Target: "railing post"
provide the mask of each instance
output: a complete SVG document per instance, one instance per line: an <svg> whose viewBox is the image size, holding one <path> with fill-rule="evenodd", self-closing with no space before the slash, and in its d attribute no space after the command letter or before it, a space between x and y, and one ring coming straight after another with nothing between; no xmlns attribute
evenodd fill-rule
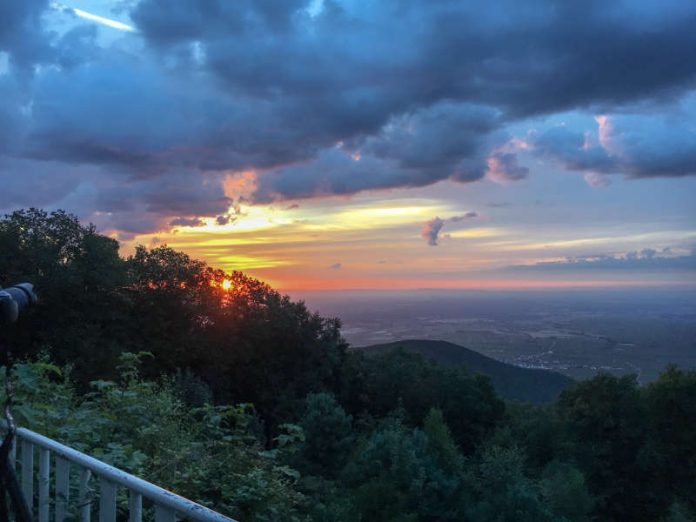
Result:
<svg viewBox="0 0 696 522"><path fill-rule="evenodd" d="M40 448L39 457L39 522L49 522L49 512L50 504L49 491L50 485L49 481L50 473L50 453L48 449Z"/></svg>
<svg viewBox="0 0 696 522"><path fill-rule="evenodd" d="M100 494L99 517L99 522L116 522L116 500L117 490L116 485L101 476L100 481Z"/></svg>
<svg viewBox="0 0 696 522"><path fill-rule="evenodd" d="M21 450L21 461L22 483L22 488L23 494L31 512L33 512L34 500L33 496L34 476L33 461L34 463L34 447L32 443L22 439Z"/></svg>
<svg viewBox="0 0 696 522"><path fill-rule="evenodd" d="M69 499L69 479L70 463L63 458L56 456L55 461L56 468L55 475L55 522L63 522L67 517L67 511Z"/></svg>
<svg viewBox="0 0 696 522"><path fill-rule="evenodd" d="M142 495L130 489L129 494L129 522L142 522Z"/></svg>
<svg viewBox="0 0 696 522"><path fill-rule="evenodd" d="M91 476L91 471L83 467L80 474L79 495L79 502L80 522L90 522L91 516L91 493L89 489L89 483Z"/></svg>

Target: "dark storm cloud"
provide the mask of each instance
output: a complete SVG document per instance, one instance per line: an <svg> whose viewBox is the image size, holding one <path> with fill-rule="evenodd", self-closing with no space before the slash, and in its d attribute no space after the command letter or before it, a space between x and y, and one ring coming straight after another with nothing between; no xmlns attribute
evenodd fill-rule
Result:
<svg viewBox="0 0 696 522"><path fill-rule="evenodd" d="M170 222L170 226L196 227L200 227L205 225L205 222L199 218L194 217L192 218L187 218L182 217L174 219Z"/></svg>
<svg viewBox="0 0 696 522"><path fill-rule="evenodd" d="M257 201L267 201L277 198L303 198L326 194L352 194L361 190L424 186L448 178L464 181L474 181L484 177L486 170L485 145L490 138L488 133L495 128L497 117L492 111L478 107L444 103L390 119L379 132L356 143L346 144L323 151L311 163L294 165L272 170L261 175L256 196Z"/></svg>
<svg viewBox="0 0 696 522"><path fill-rule="evenodd" d="M0 50L8 53L13 64L21 68L26 67L36 62L48 59L51 53L49 40L50 36L46 31L42 22L42 15L48 4L48 0L23 0L19 1L4 0L0 2Z"/></svg>
<svg viewBox="0 0 696 522"><path fill-rule="evenodd" d="M131 15L150 43L164 51L196 41L203 47L208 64L231 88L264 96L285 95L306 97L332 89L339 98L355 92L399 100L400 109L441 99L472 100L506 108L517 114L549 112L600 102L618 103L693 84L695 68L696 12L689 1L658 3L626 1L553 2L549 0L530 3L511 0L494 3L480 1L404 2L395 0L376 3L327 1L323 10L313 18L305 9L310 2L226 2L222 0L173 2L166 0L142 0Z"/></svg>
<svg viewBox="0 0 696 522"><path fill-rule="evenodd" d="M92 220L100 229L111 228L119 231L118 236L118 240L132 240L139 234L145 232L149 232L172 227L162 216L146 212L140 209L125 213L118 213L107 219L101 219L101 215Z"/></svg>
<svg viewBox="0 0 696 522"><path fill-rule="evenodd" d="M6 75L0 75L0 154L6 153L11 151L19 145L24 119L22 112L22 108L28 101L26 97L22 96L20 87L16 79Z"/></svg>
<svg viewBox="0 0 696 522"><path fill-rule="evenodd" d="M517 150L507 148L510 123L562 111L624 111L642 101L656 102L679 98L694 88L696 77L696 5L690 1L651 2L623 1L554 2L413 1L347 2L328 0L312 13L309 0L140 0L130 13L139 33L124 33L123 39L104 45L95 26L78 25L60 34L50 26L51 16L68 16L37 0L14 2L0 0L0 50L10 57L4 75L0 55L0 154L44 165L88 166L90 174L78 179L72 195L93 194L80 203L86 216L98 212L131 233L162 226L177 217L225 216L230 202L223 193L221 172L251 170L259 172L257 202L359 192L363 190L422 186L446 179L470 183L487 175L509 182L528 176L528 168L518 162ZM647 112L643 122L626 122L627 129L588 146L578 130L553 128L536 136L534 150L573 169L601 173L621 172L633 177L694 175L694 130L687 120L653 129ZM3 184L17 186L18 172L10 168L0 171ZM67 182L56 191L55 204L64 199ZM47 175L46 186L58 185Z"/></svg>
<svg viewBox="0 0 696 522"><path fill-rule="evenodd" d="M192 179L188 176L181 176L178 183L172 181L172 176L169 176L166 183L160 185L154 184L148 186L146 203L149 211L167 215L171 213L189 213L202 216L219 214L226 211L233 202L225 196L219 184L215 183L200 183L196 186L192 184Z"/></svg>
<svg viewBox="0 0 696 522"><path fill-rule="evenodd" d="M452 177L460 181L475 181L485 174L485 163L478 157L479 164L473 168L469 159L480 156L484 138L498 126L496 114L489 109L459 104L441 103L434 106L392 119L377 136L368 138L360 149L360 153L370 154L378 158L396 160L399 167L421 173L431 182L448 177Z"/></svg>
<svg viewBox="0 0 696 522"><path fill-rule="evenodd" d="M138 178L157 177L172 169L184 167L202 170L231 170L272 167L309 158L321 147L333 144L331 139L311 136L311 131L285 118L280 106L249 98L225 96L210 82L203 76L196 78L170 76L161 71L156 60L113 51L107 60L65 70L49 70L34 81L31 124L23 154L38 159L57 159L67 162L106 165Z"/></svg>
<svg viewBox="0 0 696 522"><path fill-rule="evenodd" d="M549 129L534 140L535 153L558 160L569 170L577 170L581 171L588 170L604 172L614 172L618 167L615 159L603 148L598 144L586 146L586 137L584 133L569 129L564 126Z"/></svg>
<svg viewBox="0 0 696 522"><path fill-rule="evenodd" d="M696 128L690 116L659 118L652 116L630 116L621 115L614 117L598 117L598 132L591 136L563 127L551 128L533 141L536 153L559 161L566 169L608 174L621 173L633 178L664 177L676 177L696 175Z"/></svg>
<svg viewBox="0 0 696 522"><path fill-rule="evenodd" d="M273 32L277 32L289 29L290 24L298 9L307 5L307 0L242 0L233 2L214 0L210 1L185 0L176 2L139 2L132 14L133 20L146 32L149 39L157 45L169 45L202 38L227 38L231 33L242 34L254 27L262 27Z"/></svg>
<svg viewBox="0 0 696 522"><path fill-rule="evenodd" d="M154 216L175 216L216 217L225 213L232 204L231 200L225 196L220 180L210 176L196 175L185 172L167 175L166 180L157 178L134 181L126 184L101 181L98 185L99 192L94 203L96 207L105 212L116 214L130 212L145 212ZM135 221L128 229L132 232L146 232L153 221L147 219L140 229Z"/></svg>
<svg viewBox="0 0 696 522"><path fill-rule="evenodd" d="M23 207L40 206L48 205L69 195L78 187L82 179L89 175L88 170L83 167L72 168L56 162L37 163L15 158L4 158L0 155L0 177L2 181L0 187L0 209L14 209Z"/></svg>
<svg viewBox="0 0 696 522"><path fill-rule="evenodd" d="M81 25L72 29L63 35L58 41L56 48L56 62L61 68L66 69L87 63L96 61L102 54L96 43L98 32L96 26L85 25Z"/></svg>
<svg viewBox="0 0 696 522"><path fill-rule="evenodd" d="M512 152L495 152L488 157L488 170L493 179L501 181L517 181L526 178L529 173L529 168L519 165L517 155Z"/></svg>

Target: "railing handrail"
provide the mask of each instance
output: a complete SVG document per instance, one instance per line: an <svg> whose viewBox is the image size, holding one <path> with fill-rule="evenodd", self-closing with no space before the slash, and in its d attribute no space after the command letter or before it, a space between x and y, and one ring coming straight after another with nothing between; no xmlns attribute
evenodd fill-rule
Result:
<svg viewBox="0 0 696 522"><path fill-rule="evenodd" d="M18 428L16 434L19 438L29 441L89 470L98 476L138 493L156 504L164 507L193 520L203 522L236 522L235 520L162 488L56 441L25 428Z"/></svg>

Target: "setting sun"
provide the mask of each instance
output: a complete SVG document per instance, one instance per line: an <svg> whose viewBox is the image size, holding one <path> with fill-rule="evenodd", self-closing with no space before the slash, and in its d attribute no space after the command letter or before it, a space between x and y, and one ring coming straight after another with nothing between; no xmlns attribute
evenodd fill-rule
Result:
<svg viewBox="0 0 696 522"><path fill-rule="evenodd" d="M228 291L229 291L232 285L231 281L228 279L223 280L221 287L222 285L223 290Z"/></svg>

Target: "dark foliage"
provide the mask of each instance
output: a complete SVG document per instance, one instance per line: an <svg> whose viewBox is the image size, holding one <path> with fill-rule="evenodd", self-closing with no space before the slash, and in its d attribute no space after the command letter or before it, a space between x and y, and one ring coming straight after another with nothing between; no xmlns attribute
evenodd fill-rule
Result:
<svg viewBox="0 0 696 522"><path fill-rule="evenodd" d="M469 372L478 373L489 377L495 390L502 398L539 404L549 403L555 400L562 390L574 383L572 379L561 374L546 370L522 368L501 362L450 342L431 340L403 340L394 342L358 348L368 354L379 354L398 349L419 354L441 365L456 368L466 368Z"/></svg>
<svg viewBox="0 0 696 522"><path fill-rule="evenodd" d="M479 375L470 375L465 370L445 368L425 359L418 355L400 350L394 350L378 356L369 357L360 352L353 352L344 364L341 386L342 399L348 410L355 415L367 414L379 418L385 417L399 404L404 411L406 421L412 425L421 425L432 406L440 409L457 442L465 453L471 453L480 441L492 430L503 415L504 403L496 397L488 379Z"/></svg>

